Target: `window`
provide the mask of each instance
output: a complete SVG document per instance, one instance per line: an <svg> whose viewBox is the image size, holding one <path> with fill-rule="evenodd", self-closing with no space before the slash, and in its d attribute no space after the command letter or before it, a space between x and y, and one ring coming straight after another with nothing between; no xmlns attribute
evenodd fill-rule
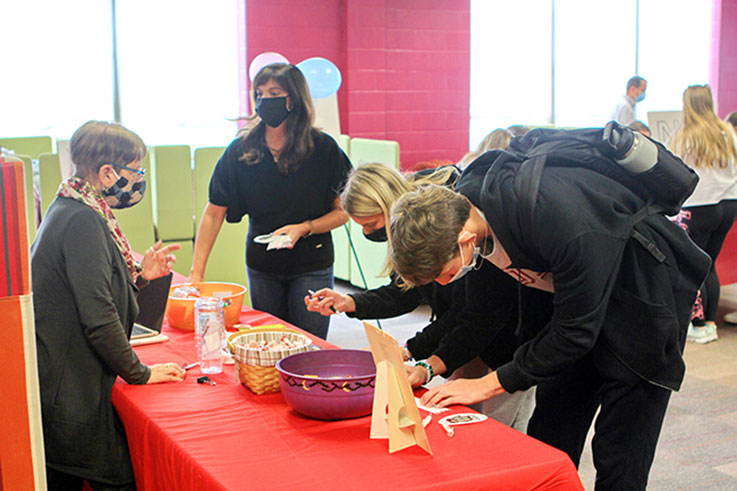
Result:
<svg viewBox="0 0 737 491"><path fill-rule="evenodd" d="M206 2L195 0L125 0L116 2L116 13L120 118L123 124L139 134L148 145L187 144L193 147L227 145L235 136L238 124L228 120L239 116L238 83L237 0ZM0 93L0 137L48 135L60 139L68 139L76 128L89 119L114 120L112 1L84 0L61 2L54 0L26 0L9 3L3 7L3 40L0 58L5 68Z"/></svg>
<svg viewBox="0 0 737 491"><path fill-rule="evenodd" d="M647 111L681 110L683 92L688 85L707 83L709 74L712 2L687 0L621 0L617 2L602 0L471 0L470 148L474 148L485 135L496 128L517 124L532 126L553 125L560 127L600 126L610 119L613 109L624 94L627 80L636 73L649 81L646 100L637 105L637 117L647 123Z"/></svg>
<svg viewBox="0 0 737 491"><path fill-rule="evenodd" d="M547 0L518 0L514 2L503 1L471 0L470 144L473 150L488 133L499 127L505 127L515 124L528 124L545 125L551 122L551 51L550 47L551 31L551 2Z"/></svg>
<svg viewBox="0 0 737 491"><path fill-rule="evenodd" d="M97 0L78 0L74 2L65 2L38 0L4 2L2 11L3 23L0 56L3 65L2 84L0 91L0 135L4 137L29 136L54 136L69 138L76 128L90 119L110 120L113 116L112 91L112 58L111 3Z"/></svg>

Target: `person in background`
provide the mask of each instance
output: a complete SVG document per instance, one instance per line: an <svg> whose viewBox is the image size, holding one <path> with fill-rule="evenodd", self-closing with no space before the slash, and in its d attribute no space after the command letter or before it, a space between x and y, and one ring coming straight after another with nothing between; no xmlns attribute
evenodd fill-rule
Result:
<svg viewBox="0 0 737 491"><path fill-rule="evenodd" d="M144 142L134 133L115 123L90 121L76 130L71 139L71 156L76 173L60 185L56 198L48 209L31 249L34 311L48 490L82 490L83 480L87 480L93 489L135 489L134 476L124 430L111 401L113 384L118 376L131 384L151 384L182 380L186 372L175 363L147 366L141 363L129 343L133 323L138 313L137 292L147 281L169 274L175 257L169 253L180 245L162 246L160 241L146 250L140 263L134 260L128 241L118 226L113 210L132 206L141 200L146 187L141 162L146 153Z"/></svg>
<svg viewBox="0 0 737 491"><path fill-rule="evenodd" d="M729 124L737 131L737 111L733 111L725 117L724 121ZM737 324L737 311L733 311L728 313L724 315L724 321L730 324Z"/></svg>
<svg viewBox="0 0 737 491"><path fill-rule="evenodd" d="M507 130L512 136L513 137L520 137L526 135L530 130L530 128L526 126L522 125L512 125L507 128Z"/></svg>
<svg viewBox="0 0 737 491"><path fill-rule="evenodd" d="M456 165L461 169L463 169L475 159L487 151L497 149L505 150L509 146L512 136L510 132L502 128L497 128L485 136L483 140L479 144L476 150L466 153Z"/></svg>
<svg viewBox="0 0 737 491"><path fill-rule="evenodd" d="M518 343L514 333L517 326L517 308L510 299L497 298L498 303L488 302L482 312L469 312L465 307L468 291L496 282L514 282L510 278L489 265L451 285L443 286L435 282L412 289L401 288L392 274L390 284L368 291L344 294L328 289L319 290L314 296L305 296L307 309L328 316L338 311L359 319L381 319L394 317L413 311L424 301L432 308L431 323L407 341L404 349L405 359L425 360L434 357L443 357L451 365L450 357L457 355L454 337L463 331L457 325L496 323L507 325L504 335L476 345L478 357L454 370L434 373L452 379L461 378L476 378L489 374L489 366L495 367L509 361ZM386 226L391 206L400 196L428 184L442 185L452 189L459 176L458 170L451 166L404 176L379 162L359 166L351 175L342 194L343 207L354 222L363 227L364 236L371 241L387 242ZM534 405L534 389L479 403L475 409L524 433ZM416 387L427 382L428 374L422 365L413 368L409 374L411 383ZM384 273L390 273L390 263Z"/></svg>
<svg viewBox="0 0 737 491"><path fill-rule="evenodd" d="M249 217L249 229L246 241L246 257L250 294L253 308L270 313L323 339L328 336L329 318L305 310L302 298L307 291L332 287L334 254L331 230L347 222L347 217L341 206L339 193L352 167L348 159L332 138L314 127L315 113L305 78L299 69L292 64L278 63L261 68L253 81L256 118L252 127L230 144L216 165L210 182L209 197L195 241L193 260L189 280L197 283L204 278L207 260L224 219L230 222L239 222L246 213ZM254 238L263 234L286 235L288 247L276 250L267 250L267 245L255 242Z"/></svg>
<svg viewBox="0 0 737 491"><path fill-rule="evenodd" d="M737 111L732 112L726 116L725 121L727 123L737 130Z"/></svg>
<svg viewBox="0 0 737 491"><path fill-rule="evenodd" d="M392 207L389 232L393 267L409 287L435 281L446 285L478 267L478 261L487 261L518 283L520 289L500 284L470 291L466 307L510 296L522 319L537 315L546 319L519 327L526 340L515 352L512 360L482 378L454 380L433 388L420 398L428 406L473 403L537 385L535 409L528 425L528 434L567 453L577 466L593 419L596 429L592 445L598 489L645 489L671 391L679 388L686 370L682 354L691 307L709 267L709 258L663 214L654 214L635 220L648 203L632 190L603 174L578 166L543 166L539 175L534 168L489 152L471 163L452 190L430 185L402 196ZM524 183L529 176L538 176L535 208L526 208L530 196ZM475 334L478 341L493 337L497 326L489 324ZM524 301L533 289L549 295L548 300Z"/></svg>
<svg viewBox="0 0 737 491"><path fill-rule="evenodd" d="M636 120L629 124L629 127L650 138L651 134L649 127L640 121Z"/></svg>
<svg viewBox="0 0 737 491"><path fill-rule="evenodd" d="M685 90L683 97L683 112L681 125L674 133L668 143L673 152L696 171L699 176L699 181L694 192L685 202L676 220L688 233L694 242L712 258L711 268L695 304L692 321L687 338L691 342L706 343L718 340L716 318L720 292L720 286L715 264L725 239L737 215L737 134L732 126L720 120L715 112L711 89L708 85L692 85Z"/></svg>
<svg viewBox="0 0 737 491"><path fill-rule="evenodd" d="M636 104L644 100L647 86L647 81L643 78L638 76L634 76L628 80L626 87L626 93L613 111L611 119L623 125L629 125L636 120L635 113L635 108Z"/></svg>

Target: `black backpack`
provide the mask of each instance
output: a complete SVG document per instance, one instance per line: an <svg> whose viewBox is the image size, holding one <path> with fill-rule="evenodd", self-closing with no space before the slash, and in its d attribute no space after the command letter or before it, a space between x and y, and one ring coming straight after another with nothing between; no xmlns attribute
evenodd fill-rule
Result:
<svg viewBox="0 0 737 491"><path fill-rule="evenodd" d="M612 121L606 127L574 130L534 129L521 138L513 138L506 152L500 152L499 157L516 160L522 162L515 181L515 189L520 200L519 205L520 220L531 226L537 199L542 171L545 166L575 166L588 168L616 180L639 195L647 204L634 219L634 223L650 215L661 213L668 215L677 215L684 201L693 193L699 179L696 173L661 144ZM654 144L655 148L649 147L649 157L658 159L644 172L634 173L627 170L618 162L624 159L645 146ZM657 258L662 261L664 257L652 244L644 243L639 233L634 230L632 236L639 241Z"/></svg>

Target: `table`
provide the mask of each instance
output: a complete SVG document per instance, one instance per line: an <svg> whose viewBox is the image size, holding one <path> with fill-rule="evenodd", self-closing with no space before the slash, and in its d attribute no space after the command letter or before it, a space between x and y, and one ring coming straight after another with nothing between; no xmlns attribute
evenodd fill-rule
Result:
<svg viewBox="0 0 737 491"><path fill-rule="evenodd" d="M125 426L139 490L226 490L279 489L362 490L367 489L442 490L583 489L576 470L566 454L492 420L456 428L454 438L448 438L438 422L437 414L426 429L434 456L415 446L392 454L388 454L388 440L369 440L370 417L331 422L308 419L290 410L279 393L258 396L237 382L233 365L226 365L222 374L210 376L218 385L197 384L198 368L192 369L183 383L131 386L119 379L113 388L113 402ZM162 331L170 338L169 342L135 347L137 354L144 363L178 362L183 365L196 360L192 333L171 328L165 324ZM268 314L244 307L239 321L256 326L279 323L294 327ZM448 414L469 411L464 406L454 406ZM324 348L334 347L314 337L313 342Z"/></svg>

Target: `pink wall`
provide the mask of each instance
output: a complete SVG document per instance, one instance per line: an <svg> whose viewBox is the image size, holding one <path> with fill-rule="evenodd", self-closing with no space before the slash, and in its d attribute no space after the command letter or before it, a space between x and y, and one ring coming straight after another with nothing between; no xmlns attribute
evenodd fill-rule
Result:
<svg viewBox="0 0 737 491"><path fill-rule="evenodd" d="M466 151L468 142L470 37L469 0L404 0L400 2L389 0L242 0L245 4L245 20L246 54L248 62L264 51L277 51L296 64L307 58L318 56L331 60L341 70L343 82L338 94L342 132L357 137L394 140L399 142L403 169L412 168L416 162L431 160L458 160ZM241 113L246 114L247 93L245 87L247 63L241 60Z"/></svg>
<svg viewBox="0 0 737 491"><path fill-rule="evenodd" d="M717 105L718 115L723 118L731 112L737 110L737 3L733 0L713 0L712 58L710 79Z"/></svg>

